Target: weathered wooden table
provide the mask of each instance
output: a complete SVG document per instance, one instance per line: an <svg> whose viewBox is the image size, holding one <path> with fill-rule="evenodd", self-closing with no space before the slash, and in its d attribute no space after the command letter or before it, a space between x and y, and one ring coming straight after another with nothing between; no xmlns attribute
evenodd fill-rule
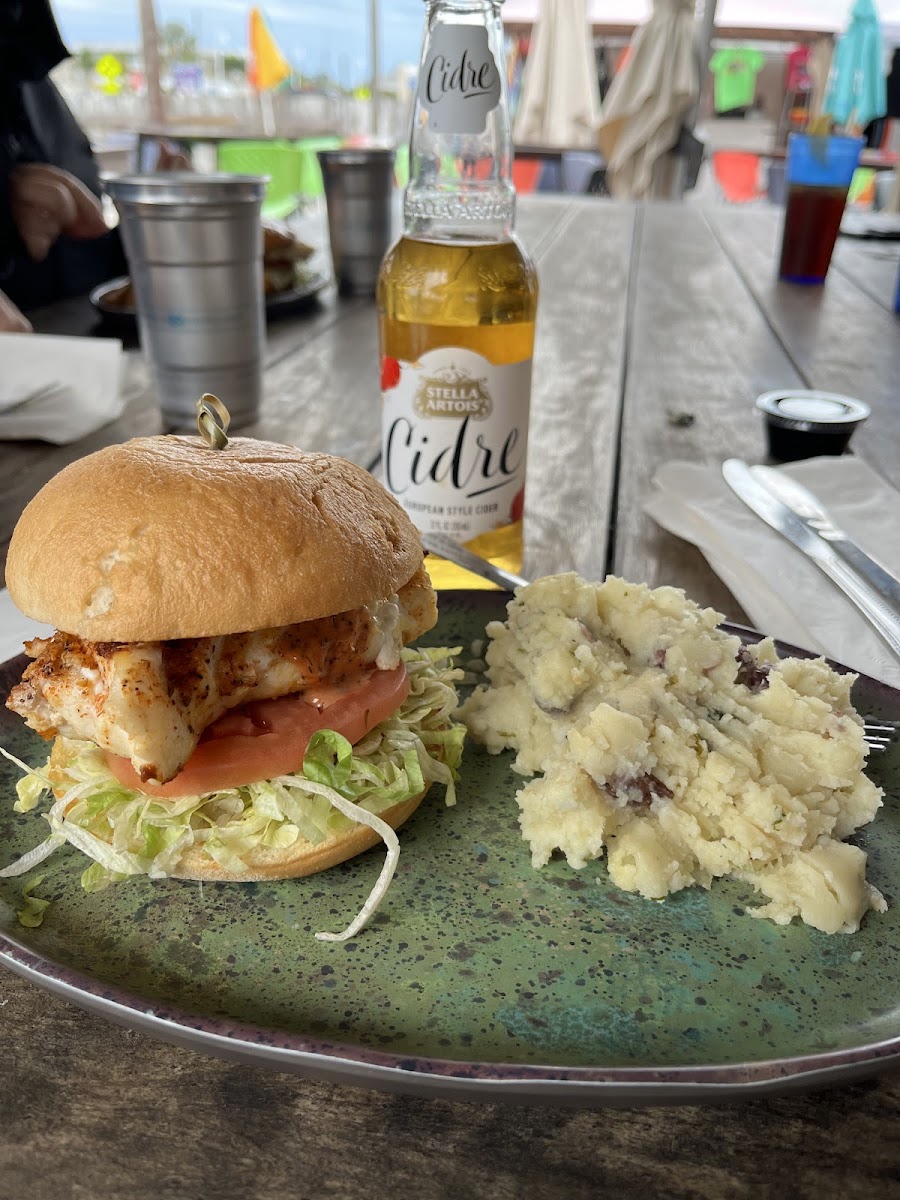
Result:
<svg viewBox="0 0 900 1200"><path fill-rule="evenodd" d="M337 1086L205 1057L125 1032L4 972L0 976L0 1200L58 1200L68 1197L284 1200L286 1196L551 1197L866 1197L900 1195L900 1078L895 1074L828 1092L705 1108L567 1110L416 1099ZM898 258L896 245L841 242L825 289L797 289L773 280L780 221L770 212L659 206L639 210L598 200L534 197L521 205L520 232L538 262L542 291L535 365L526 539L526 574L573 568L596 578L610 571L653 583L673 583L739 621L744 614L693 548L660 530L640 509L655 467L673 457L716 462L736 452L753 461L764 458L764 436L752 402L761 391L784 386L815 386L860 396L874 411L853 446L893 482L900 483L900 325L890 310ZM373 469L378 456L376 333L372 302L331 297L309 314L272 327L260 435L336 452ZM57 449L34 443L0 444L0 554L26 501L66 461L107 443L160 429L139 355L128 362L133 398L121 419L78 445ZM87 333L91 318L85 304L72 303L40 316L40 329ZM670 411L694 414L689 428L670 424Z"/></svg>

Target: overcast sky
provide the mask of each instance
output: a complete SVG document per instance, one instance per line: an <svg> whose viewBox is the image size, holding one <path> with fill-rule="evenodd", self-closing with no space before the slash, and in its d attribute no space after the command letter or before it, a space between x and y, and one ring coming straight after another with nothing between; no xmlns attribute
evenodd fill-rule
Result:
<svg viewBox="0 0 900 1200"><path fill-rule="evenodd" d="M264 0L261 7L283 52L296 68L311 75L324 71L342 83L358 83L366 78L369 49L369 0ZM97 48L134 46L140 39L136 0L110 4L110 0L52 0L58 22L70 50L86 44ZM206 50L243 51L247 42L248 0L156 0L157 22L177 21L189 27ZM382 68L387 73L400 64L418 62L425 10L424 0L379 0Z"/></svg>
<svg viewBox="0 0 900 1200"><path fill-rule="evenodd" d="M261 6L285 55L297 69L310 75L325 72L345 85L361 82L368 76L370 0L263 0ZM98 48L136 46L140 37L136 0L53 0L60 27L71 49L84 45ZM159 23L176 20L190 27L205 50L242 51L246 45L249 0L155 0ZM852 0L718 0L720 24L770 24L801 28L843 28ZM400 64L418 62L425 7L423 0L379 0L382 70L387 74ZM650 11L651 0L587 0L587 6L594 20L643 20ZM507 18L531 17L538 12L539 0L508 0L503 11ZM900 22L900 0L875 0L884 22Z"/></svg>
<svg viewBox="0 0 900 1200"><path fill-rule="evenodd" d="M769 26L777 28L840 30L844 28L853 0L717 0L717 24L724 26ZM640 21L646 19L652 7L651 0L585 0L590 17L596 22L623 20ZM504 0L503 15L507 20L533 17L539 7L539 0ZM900 0L875 0L875 6L883 23L900 23Z"/></svg>

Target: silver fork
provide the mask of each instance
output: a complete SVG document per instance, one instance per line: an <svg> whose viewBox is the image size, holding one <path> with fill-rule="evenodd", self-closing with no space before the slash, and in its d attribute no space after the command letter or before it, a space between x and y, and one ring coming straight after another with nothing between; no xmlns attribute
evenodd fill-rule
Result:
<svg viewBox="0 0 900 1200"><path fill-rule="evenodd" d="M889 748L896 734L898 727L898 721L877 721L864 719L864 737L873 752L884 752Z"/></svg>

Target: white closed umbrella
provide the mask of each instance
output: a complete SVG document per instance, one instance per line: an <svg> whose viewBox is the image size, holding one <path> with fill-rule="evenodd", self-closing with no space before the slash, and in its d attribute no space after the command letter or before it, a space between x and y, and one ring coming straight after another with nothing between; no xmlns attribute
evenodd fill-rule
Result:
<svg viewBox="0 0 900 1200"><path fill-rule="evenodd" d="M619 198L644 199L650 194L656 166L676 143L682 124L696 101L699 85L699 70L694 38L694 0L653 0L653 11L648 21L635 31L626 63L616 76L605 99L598 134L601 148L607 161L606 181L612 195Z"/></svg>
<svg viewBox="0 0 900 1200"><path fill-rule="evenodd" d="M523 73L521 91L513 127L514 142L521 144L555 148L596 149L596 126L600 109L597 69L584 0L541 0L537 19Z"/></svg>

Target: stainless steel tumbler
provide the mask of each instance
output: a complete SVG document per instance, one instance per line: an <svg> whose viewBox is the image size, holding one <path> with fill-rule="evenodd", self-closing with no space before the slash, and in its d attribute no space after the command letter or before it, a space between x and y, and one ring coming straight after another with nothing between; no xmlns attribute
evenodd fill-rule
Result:
<svg viewBox="0 0 900 1200"><path fill-rule="evenodd" d="M339 290L346 294L374 295L381 261L392 239L394 165L395 151L384 148L347 148L321 151L318 155L324 182L333 263Z"/></svg>
<svg viewBox="0 0 900 1200"><path fill-rule="evenodd" d="M235 425L250 423L258 414L262 392L262 370L265 339L261 209L266 180L260 177L175 172L117 177L105 184L119 211L123 241L133 281L142 345L153 370L162 414L171 428L193 427L196 402L204 392L213 392L226 404Z"/></svg>

